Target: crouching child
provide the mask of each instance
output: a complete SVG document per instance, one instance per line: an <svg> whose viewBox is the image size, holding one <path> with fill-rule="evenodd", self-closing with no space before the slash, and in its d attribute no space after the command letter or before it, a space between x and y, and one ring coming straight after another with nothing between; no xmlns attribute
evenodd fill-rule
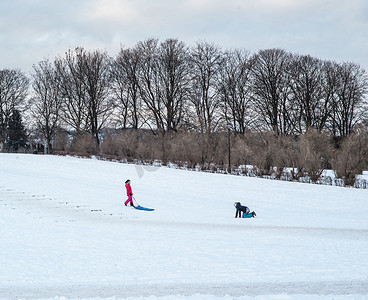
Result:
<svg viewBox="0 0 368 300"><path fill-rule="evenodd" d="M236 209L235 219L236 218L239 216L239 218L251 218L256 216L256 213L254 211L250 212L249 208L246 206L242 206L240 202L235 202L234 205Z"/></svg>

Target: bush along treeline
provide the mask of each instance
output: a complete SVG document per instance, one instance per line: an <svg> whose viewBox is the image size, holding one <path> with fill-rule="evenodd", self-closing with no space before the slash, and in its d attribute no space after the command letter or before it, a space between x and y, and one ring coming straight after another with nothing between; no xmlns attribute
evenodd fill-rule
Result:
<svg viewBox="0 0 368 300"><path fill-rule="evenodd" d="M19 70L0 69L0 151L41 151L47 153L70 153L82 155L97 155L130 161L150 161L159 160L164 164L171 162L185 168L238 173L284 179L319 182L324 169L333 169L344 185L357 185L356 175L368 168L368 106L367 102L368 82L366 71L356 63L346 62L341 63L293 53L280 49L265 49L252 54L243 49L225 50L209 42L199 42L190 47L178 39L147 39L130 48L122 47L114 58L101 50L71 49L53 59L46 59L35 64L29 78Z"/></svg>

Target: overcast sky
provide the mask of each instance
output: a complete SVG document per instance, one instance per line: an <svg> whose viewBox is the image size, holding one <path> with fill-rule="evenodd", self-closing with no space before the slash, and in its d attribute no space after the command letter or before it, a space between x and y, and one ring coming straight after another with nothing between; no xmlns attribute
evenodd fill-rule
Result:
<svg viewBox="0 0 368 300"><path fill-rule="evenodd" d="M177 38L189 45L194 45L198 40L212 42L224 49L235 48L244 48L253 53L261 49L274 48L281 48L294 53L307 54L320 58L340 61L351 61L359 64L368 72L368 0L181 0L13 0L0 0L0 69L9 68L19 68L25 72L31 71L33 65L46 58L52 59L57 55L79 46L89 49L106 49L111 56L115 56L122 45L129 47L148 38L154 37L163 40L167 38Z"/></svg>

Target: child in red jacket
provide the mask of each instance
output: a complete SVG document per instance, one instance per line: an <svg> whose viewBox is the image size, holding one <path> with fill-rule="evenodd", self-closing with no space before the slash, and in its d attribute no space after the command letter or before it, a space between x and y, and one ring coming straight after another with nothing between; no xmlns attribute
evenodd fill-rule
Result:
<svg viewBox="0 0 368 300"><path fill-rule="evenodd" d="M127 192L128 199L125 201L125 205L126 207L129 202L132 207L133 205L134 207L132 198L133 194L132 189L130 185L130 180L128 179L125 183L125 185Z"/></svg>

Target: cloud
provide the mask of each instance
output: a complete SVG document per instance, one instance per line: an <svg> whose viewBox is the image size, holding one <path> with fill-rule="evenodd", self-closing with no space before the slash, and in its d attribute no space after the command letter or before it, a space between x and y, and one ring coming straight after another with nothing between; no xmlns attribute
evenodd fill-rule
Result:
<svg viewBox="0 0 368 300"><path fill-rule="evenodd" d="M50 0L2 0L0 4L0 50L2 54L0 58L0 68L13 67L29 70L32 65L48 56L52 57L76 46L105 49L113 56L118 52L120 45L133 46L139 41L152 37L162 40L170 37L177 38L189 44L193 44L199 40L206 40L215 43L224 48L245 48L251 51L275 47L323 58L354 61L361 64L368 70L368 59L365 53L368 46L368 39L365 33L368 32L368 4L366 0L324 0L180 0L66 0L62 1Z"/></svg>
<svg viewBox="0 0 368 300"><path fill-rule="evenodd" d="M98 1L91 1L92 3L86 10L82 12L82 17L87 21L93 22L95 21L99 22L114 23L131 24L137 22L142 19L143 16L137 6L133 5L133 2L128 1L110 0L102 0Z"/></svg>

